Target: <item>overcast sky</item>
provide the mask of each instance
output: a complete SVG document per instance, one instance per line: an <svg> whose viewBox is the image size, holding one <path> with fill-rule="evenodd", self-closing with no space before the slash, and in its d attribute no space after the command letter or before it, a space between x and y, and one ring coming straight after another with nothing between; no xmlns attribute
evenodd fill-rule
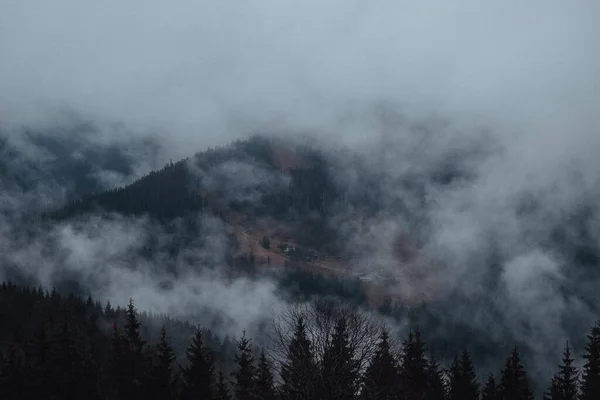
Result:
<svg viewBox="0 0 600 400"><path fill-rule="evenodd" d="M479 272L489 252L487 235L493 233L506 259L502 278L512 301L520 307L506 320L531 321L543 331L537 336L516 331L543 353L561 343L565 335L556 328L563 316L574 313L577 297L565 298L542 278L562 276L563 259L539 245L553 227L564 223L569 211L600 194L600 15L600 0L373 0L259 0L251 2L224 0L53 0L0 0L0 127L55 126L65 109L102 123L124 123L129 132L157 132L170 143L167 156L176 159L261 129L282 132L307 131L367 147L365 141L380 135L372 111L379 104L395 107L408 117L435 115L451 120L453 127L438 130L427 142L425 151L404 129L390 130L397 144L383 157L371 157L375 165L395 178L412 169L423 170L457 148L469 148L483 126L502 152L472 162L475 178L466 184L448 189L430 188L427 212L432 226L426 250L448 263L444 285L457 287L474 296L495 296L481 291ZM373 233L373 251L364 254L383 256L390 226L402 226L400 217L391 215L384 224L374 221L363 230ZM525 219L518 213L523 194L531 194L544 204L540 212ZM271 286L257 286L260 291L240 298L272 298ZM395 186L383 191L392 201L408 197ZM149 291L141 306L153 306L155 292ZM81 240L70 240L65 248L85 249ZM598 239L600 218L595 217L591 231ZM145 293L147 281L141 282L136 293ZM588 309L576 311L588 318ZM255 315L240 307L240 314Z"/></svg>
<svg viewBox="0 0 600 400"><path fill-rule="evenodd" d="M277 127L343 133L336 121L349 110L387 100L418 113L441 113L473 123L491 123L548 136L543 140L574 135L597 135L600 94L600 54L598 50L600 3L594 0L463 1L349 0L264 0L253 2L222 0L124 0L88 1L74 0L0 0L0 120L6 126L53 121L58 110L69 108L95 119L125 123L134 129L167 132L181 150L190 151L190 144L200 147L242 136L255 129ZM369 136L370 132L346 129L346 134Z"/></svg>

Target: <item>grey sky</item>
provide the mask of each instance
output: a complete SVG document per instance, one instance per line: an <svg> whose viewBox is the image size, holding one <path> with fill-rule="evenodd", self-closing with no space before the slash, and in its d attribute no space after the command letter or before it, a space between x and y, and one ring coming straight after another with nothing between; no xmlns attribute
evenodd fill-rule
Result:
<svg viewBox="0 0 600 400"><path fill-rule="evenodd" d="M562 317L575 311L587 319L589 310L578 305L576 296L563 298L552 282L565 279L563 259L539 244L554 225L565 223L564 216L587 199L600 196L600 112L600 3L596 0L458 0L377 0L264 0L252 2L225 0L120 0L91 1L73 0L0 0L0 124L7 126L55 124L59 111L66 108L103 123L122 122L130 131L158 131L171 143L168 152L173 159L263 129L285 132L311 131L328 139L342 140L365 152L376 151L372 167L394 178L413 170L425 171L447 155L470 146L482 137L478 127L485 127L500 151L473 163L474 180L446 189L428 187L427 217L432 227L424 249L447 263L441 276L445 285L464 289L466 295L498 297L496 293L481 293L481 267L489 254L488 237L493 235L505 260L501 277L511 301L519 306L506 320L535 321L541 332L521 334L546 358L547 350L560 345L566 334L556 327ZM424 142L402 127L392 126L387 132L391 145L369 142L384 130L373 112L381 103L399 110L411 120L435 114L451 120L451 127L438 130ZM390 215L384 223L369 220L363 231L372 234L374 251L364 255L388 260L388 232L404 225L401 216ZM522 195L531 194L544 203L538 213L523 219L517 212ZM142 281L134 292L144 294L141 305L153 305L160 297ZM407 196L396 187L388 187L389 203ZM352 230L348 244L365 238ZM126 299L118 287L108 294ZM464 314L478 324L479 318L468 310ZM263 291L271 299L271 286Z"/></svg>
<svg viewBox="0 0 600 400"><path fill-rule="evenodd" d="M168 2L148 1L4 0L0 4L0 119L5 124L46 122L58 108L70 107L93 118L123 122L135 129L156 129L170 133L178 154L216 142L222 143L258 127L308 128L330 132L338 131L338 117L352 105L368 106L372 102L384 100L418 112L439 112L472 122L492 122L520 128L553 138L578 130L587 131L598 126L597 105L600 100L600 57L596 51L600 28L600 4L592 0L568 1L427 1L382 0L373 2L350 0L266 0L258 2L176 0ZM369 131L345 130L368 137Z"/></svg>

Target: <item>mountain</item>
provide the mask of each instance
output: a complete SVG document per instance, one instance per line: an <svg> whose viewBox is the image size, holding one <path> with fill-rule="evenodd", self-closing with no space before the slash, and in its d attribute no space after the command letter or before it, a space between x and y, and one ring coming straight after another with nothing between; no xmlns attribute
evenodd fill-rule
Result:
<svg viewBox="0 0 600 400"><path fill-rule="evenodd" d="M204 151L112 189L93 191L43 213L40 226L51 234L28 247L3 262L5 277L27 283L37 273L19 274L30 259L43 266L46 260L28 256L40 251L53 262L49 281L63 292L74 292L84 296L93 290L102 293L116 283L120 290L127 292L127 283L119 282L132 271L158 294L176 292L187 278L216 283L210 274L217 270L226 282L260 282L265 277L275 282L278 299L308 301L322 297L335 297L355 306L367 307L403 326L417 326L426 332L429 349L443 360L451 359L460 348L468 347L479 370L492 370L516 342L525 360L547 359L551 345L569 336L576 351L583 348L583 333L590 323L591 312L562 313L555 325L561 332L540 334L541 326L532 323L525 309L510 309L515 293L507 290L502 275L509 260L506 252L495 251L491 240L479 267L468 269L476 278L458 273L451 278L468 283L447 282L446 260L438 254L427 254L427 235L432 233L431 193L453 196L453 190L475 182L469 154L441 157L438 161L397 173L389 168L384 156L377 158L368 152L361 154L323 146L261 136ZM539 285L554 290L552 299L576 310L595 310L593 282L597 282L597 253L586 219L595 209L584 207L571 211L568 225L550 226L538 243L573 262L564 271L568 280L552 279ZM207 321L210 328L232 324L240 314L223 318L217 315L231 303L226 299ZM532 201L517 210L524 221L538 217L539 205ZM537 379L546 379L547 369L535 370ZM99 151L99 161L112 153ZM140 163L134 156L129 164ZM14 226L17 238L21 228Z"/></svg>
<svg viewBox="0 0 600 400"><path fill-rule="evenodd" d="M378 194L383 189L376 184L377 179L365 170L356 169L362 174L351 185L339 179L337 171L340 167L336 158L324 150L288 141L260 136L218 148L210 149L152 172L129 185L89 195L68 204L64 207L44 214L46 221L61 221L92 214L115 213L128 216L146 217L168 227L186 220L187 234L179 237L179 243L173 243L173 251L183 248L202 232L196 221L198 215L216 218L225 225L231 240L227 251L231 264L249 264L268 267L289 266L322 274L360 279L373 304L381 305L394 287L394 274L387 276L376 271L350 269L347 261L354 257L345 244L343 233L339 226L339 219L349 221L376 217L382 209ZM413 299L401 299L406 302L420 301L431 296L428 277L421 264L409 271L418 255L415 245L405 232L395 233L393 257L399 268L404 268L420 291ZM363 186L367 191L356 189Z"/></svg>

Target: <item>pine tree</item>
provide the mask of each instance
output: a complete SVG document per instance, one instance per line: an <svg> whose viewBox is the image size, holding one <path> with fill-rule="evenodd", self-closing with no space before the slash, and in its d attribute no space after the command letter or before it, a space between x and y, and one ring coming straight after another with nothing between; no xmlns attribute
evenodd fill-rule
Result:
<svg viewBox="0 0 600 400"><path fill-rule="evenodd" d="M571 358L571 350L568 342L567 342L564 349L562 363L559 367L559 373L558 371L557 381L561 397L561 400L573 400L577 399L578 391L578 384L579 378L577 369L573 364L574 359Z"/></svg>
<svg viewBox="0 0 600 400"><path fill-rule="evenodd" d="M295 322L294 333L287 350L287 358L281 368L281 376L283 383L281 390L281 397L285 400L305 400L314 399L316 396L314 385L315 373L316 368L312 349L312 345L307 335L305 323L303 317L298 317Z"/></svg>
<svg viewBox="0 0 600 400"><path fill-rule="evenodd" d="M481 393L481 400L498 400L499 398L498 388L496 384L495 378L493 374L490 374L486 383Z"/></svg>
<svg viewBox="0 0 600 400"><path fill-rule="evenodd" d="M226 381L223 373L221 369L218 374L216 391L215 400L231 400L231 397L229 391L228 385Z"/></svg>
<svg viewBox="0 0 600 400"><path fill-rule="evenodd" d="M150 390L146 398L161 399L169 399L174 397L176 386L176 381L173 375L173 363L176 359L176 355L168 340L165 326L163 324L161 331L159 342L156 346L156 354L152 370L152 376L148 386Z"/></svg>
<svg viewBox="0 0 600 400"><path fill-rule="evenodd" d="M358 363L354 358L354 352L350 345L347 322L346 318L342 317L336 321L331 339L324 350L320 369L321 375L319 393L319 398L323 399L340 400L347 400L354 399L358 390L359 379Z"/></svg>
<svg viewBox="0 0 600 400"><path fill-rule="evenodd" d="M237 352L235 358L235 362L237 365L237 369L234 373L234 392L236 400L254 400L255 384L256 368L254 364L254 357L252 353L251 343L249 339L245 337L245 331L237 344Z"/></svg>
<svg viewBox="0 0 600 400"><path fill-rule="evenodd" d="M465 349L462 353L460 358L455 357L449 369L449 381L448 400L475 400L479 399L479 386L470 355Z"/></svg>
<svg viewBox="0 0 600 400"><path fill-rule="evenodd" d="M426 400L446 400L446 390L442 370L435 357L431 356L428 362L427 371L427 378L428 384Z"/></svg>
<svg viewBox="0 0 600 400"><path fill-rule="evenodd" d="M214 372L214 358L212 352L205 347L204 343L203 330L197 329L194 335L186 353L187 365L182 371L183 380L181 398L183 400L200 399L198 398L209 400L213 398Z"/></svg>
<svg viewBox="0 0 600 400"><path fill-rule="evenodd" d="M361 398L365 400L389 400L394 399L397 391L398 375L398 365L390 349L389 336L388 332L384 329L380 334L378 346L376 351L368 365L363 378L363 387L361 393Z"/></svg>
<svg viewBox="0 0 600 400"><path fill-rule="evenodd" d="M126 313L125 330L125 336L130 345L131 349L134 353L141 354L144 346L146 342L141 338L141 323L138 318L137 311L135 307L132 299L130 299Z"/></svg>
<svg viewBox="0 0 600 400"><path fill-rule="evenodd" d="M408 400L423 398L427 390L427 362L425 358L425 344L422 340L418 329L414 334L410 332L407 339L403 343L403 353L401 358L400 371L400 396Z"/></svg>
<svg viewBox="0 0 600 400"><path fill-rule="evenodd" d="M464 350L461 357L460 361L461 383L461 390L462 394L461 400L479 400L479 386L474 368L471 357L468 351Z"/></svg>
<svg viewBox="0 0 600 400"><path fill-rule="evenodd" d="M271 366L268 360L264 351L262 351L260 357L257 370L255 390L255 398L258 400L275 400L275 395L274 380Z"/></svg>
<svg viewBox="0 0 600 400"><path fill-rule="evenodd" d="M126 398L132 400L134 399L143 398L143 387L146 383L149 361L144 352L144 347L147 342L141 338L141 322L139 321L137 311L131 298L125 315L125 333L124 338L126 343L125 352L126 364L124 394Z"/></svg>
<svg viewBox="0 0 600 400"><path fill-rule="evenodd" d="M518 348L515 347L506 361L505 367L501 372L501 381L499 387L499 398L502 400L533 400L533 395L529 383L526 371L521 363Z"/></svg>
<svg viewBox="0 0 600 400"><path fill-rule="evenodd" d="M109 390L111 399L126 399L127 370L126 363L126 343L119 331L116 322L113 325L113 333L111 342L108 377L109 378L110 386Z"/></svg>
<svg viewBox="0 0 600 400"><path fill-rule="evenodd" d="M461 399L461 378L460 361L456 355L453 360L448 369L448 400L454 400Z"/></svg>
<svg viewBox="0 0 600 400"><path fill-rule="evenodd" d="M583 357L586 361L583 367L582 373L581 392L580 399L585 400L600 399L600 321L598 321L588 336L588 341L586 347L586 352Z"/></svg>

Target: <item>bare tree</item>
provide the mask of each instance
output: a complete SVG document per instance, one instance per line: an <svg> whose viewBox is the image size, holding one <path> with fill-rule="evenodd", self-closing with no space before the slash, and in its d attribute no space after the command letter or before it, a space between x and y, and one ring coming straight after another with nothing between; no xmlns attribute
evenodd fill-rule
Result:
<svg viewBox="0 0 600 400"><path fill-rule="evenodd" d="M332 367L331 358L331 351L332 339L337 326L343 325L346 338L347 352L351 354L353 368L362 372L377 349L379 335L384 327L382 322L370 314L349 306L327 299L321 299L309 304L298 305L289 309L278 317L274 322L271 339L271 356L283 372L295 361L298 362L297 358L304 356L311 358L302 365L314 365L312 369L303 381L308 385L326 381L325 376ZM308 341L307 345L309 349L303 352L297 352L298 331L300 324ZM329 349L328 366L324 367L323 360ZM342 367L334 363L333 368ZM285 381L285 376L279 379Z"/></svg>

